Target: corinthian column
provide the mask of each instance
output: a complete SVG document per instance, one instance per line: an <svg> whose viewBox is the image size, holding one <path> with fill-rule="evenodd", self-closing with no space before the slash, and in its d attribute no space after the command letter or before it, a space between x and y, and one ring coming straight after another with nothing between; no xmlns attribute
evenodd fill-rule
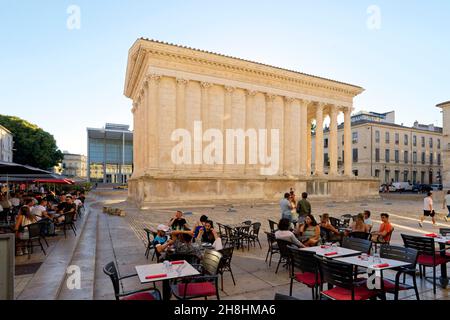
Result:
<svg viewBox="0 0 450 320"><path fill-rule="evenodd" d="M352 170L352 154L351 145L352 141L351 132L351 107L348 107L344 109L344 172L345 176L351 177L353 175Z"/></svg>
<svg viewBox="0 0 450 320"><path fill-rule="evenodd" d="M254 115L253 113L255 109L255 97L258 92L251 90L246 90L246 96L245 129L246 133L249 132L249 129L258 130L254 124ZM256 160L258 160L257 156L257 152L251 148L252 144L257 145L257 141L256 137L249 136L245 148L245 174L255 174L257 169L257 164L251 164L256 156Z"/></svg>
<svg viewBox="0 0 450 320"><path fill-rule="evenodd" d="M226 86L224 87L225 91L224 107L223 130L223 136L226 137L226 130L228 129L232 129L232 104L233 92L235 88L230 86ZM223 171L228 173L233 172L233 165L229 164L227 164L225 160L223 166ZM223 145L223 153L225 159L226 157L226 150L227 146L225 142Z"/></svg>
<svg viewBox="0 0 450 320"><path fill-rule="evenodd" d="M316 106L316 125L315 148L315 175L319 176L323 175L323 164L324 166L323 154L324 150L323 145L323 111L324 103L319 102Z"/></svg>
<svg viewBox="0 0 450 320"><path fill-rule="evenodd" d="M147 108L148 110L147 117L143 117L144 121L148 124L148 134L147 143L143 145L144 149L148 150L148 166L145 170L157 170L159 162L159 123L158 118L159 114L159 84L161 77L158 75L152 74L147 76L148 86L148 91Z"/></svg>
<svg viewBox="0 0 450 320"><path fill-rule="evenodd" d="M308 126L307 119L309 100L300 100L300 117L299 121L300 133L300 137L299 141L300 145L300 175L305 176L307 175L307 163L308 155L307 144Z"/></svg>
<svg viewBox="0 0 450 320"><path fill-rule="evenodd" d="M312 145L311 126L311 118L308 118L307 123L308 128L307 131L307 168L306 172L307 176L310 176L311 174L312 154Z"/></svg>
<svg viewBox="0 0 450 320"><path fill-rule="evenodd" d="M330 140L329 144L330 164L330 169L329 174L332 175L337 175L337 171L338 149L338 141L337 128L337 106L335 105L331 105L330 118Z"/></svg>
<svg viewBox="0 0 450 320"><path fill-rule="evenodd" d="M140 169L137 163L137 153L138 155L137 148L137 111L138 105L135 101L131 110L131 111L133 115L133 161L133 176L134 178L137 174L139 168Z"/></svg>

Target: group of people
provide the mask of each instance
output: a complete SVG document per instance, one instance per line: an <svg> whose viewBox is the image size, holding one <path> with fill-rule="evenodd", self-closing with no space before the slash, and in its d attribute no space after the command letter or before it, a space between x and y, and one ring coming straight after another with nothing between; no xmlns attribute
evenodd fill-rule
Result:
<svg viewBox="0 0 450 320"><path fill-rule="evenodd" d="M16 237L16 255L28 254L28 248L22 244L29 239L29 233L28 226L38 222L42 223L42 229L46 236L55 236L56 226L63 223L67 214L73 214L73 220L76 220L79 208L83 207L85 199L85 192L76 191L69 193L64 193L57 195L53 192L31 192L19 191L8 194L0 194L0 213L5 220L12 224Z"/></svg>
<svg viewBox="0 0 450 320"><path fill-rule="evenodd" d="M182 212L180 211L176 211L175 215L172 217L167 225L161 224L157 226L157 233L153 241L155 249L160 259L165 259L170 249L172 249L175 254L180 254L200 256L200 249L198 245L193 245L194 243L198 243L202 244L206 243L211 245L217 250L223 249L220 236L214 228L214 223L206 215L202 215L192 228L189 225Z"/></svg>
<svg viewBox="0 0 450 320"><path fill-rule="evenodd" d="M351 233L358 232L369 234L372 241L383 242L389 242L393 228L389 220L389 214L385 213L381 213L380 217L382 222L379 227L378 231L372 231L373 223L371 219L371 212L367 210L355 216L350 226L345 230L339 230L331 223L329 214L325 213L320 216L320 220L318 223L312 213L312 208L310 203L307 199L309 194L303 192L300 200L296 203L294 191L291 189L289 193L285 193L283 198L280 202L281 219L278 224L278 229L275 233L275 237L292 243L300 247L309 247L318 245L321 240L333 242L336 241L341 241L344 236L349 236Z"/></svg>

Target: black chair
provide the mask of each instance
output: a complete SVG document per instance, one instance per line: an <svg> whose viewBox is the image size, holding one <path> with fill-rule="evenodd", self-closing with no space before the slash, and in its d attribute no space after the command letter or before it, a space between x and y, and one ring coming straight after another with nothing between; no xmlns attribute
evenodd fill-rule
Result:
<svg viewBox="0 0 450 320"><path fill-rule="evenodd" d="M55 223L55 227L62 227L63 229L65 239L67 237L66 232L68 229L73 231L73 232L76 237L76 229L74 221L74 218L75 212L70 212L65 214L64 215L64 221L63 221L59 223Z"/></svg>
<svg viewBox="0 0 450 320"><path fill-rule="evenodd" d="M224 239L222 238L220 239L224 240L223 243L224 246L230 245L231 246L238 247L240 244L240 235L232 228L226 225L222 225L223 228L226 236L225 237Z"/></svg>
<svg viewBox="0 0 450 320"><path fill-rule="evenodd" d="M115 296L116 300L161 300L161 295L159 291L156 287L143 289L140 290L124 292L120 293L120 280L133 277L137 277L137 274L133 274L121 277L119 277L116 266L114 262L110 262L103 268L103 272L108 276L109 276L112 282Z"/></svg>
<svg viewBox="0 0 450 320"><path fill-rule="evenodd" d="M221 289L223 292L223 274L226 272L230 272L232 279L234 285L236 285L234 277L231 266L232 257L233 255L234 247L230 246L232 247L227 247L220 250L219 251L222 255L222 259L221 259L219 268L218 273L220 274L221 278Z"/></svg>
<svg viewBox="0 0 450 320"><path fill-rule="evenodd" d="M175 253L171 254L167 254L166 256L166 260L171 261L177 261L184 260L191 264L197 264L200 262L200 258L196 255L192 254L182 254Z"/></svg>
<svg viewBox="0 0 450 320"><path fill-rule="evenodd" d="M330 259L317 258L319 262L320 273L322 277L321 279L322 283L327 283L333 287L330 289L320 292L321 297L325 297L334 300L359 300L376 299L380 292L376 290L369 290L367 287L367 279L355 279L353 275L353 265L340 262Z"/></svg>
<svg viewBox="0 0 450 320"><path fill-rule="evenodd" d="M41 241L42 235L42 224L38 222L25 226L28 230L29 237L26 241L26 246L28 250L28 258L30 258L32 253L33 253L33 247L39 246L44 254L46 256L46 252L43 246ZM37 244L34 243L37 242Z"/></svg>
<svg viewBox="0 0 450 320"><path fill-rule="evenodd" d="M228 235L225 229L225 226L223 224L219 223L217 223L220 238L221 238L224 243L228 240Z"/></svg>
<svg viewBox="0 0 450 320"><path fill-rule="evenodd" d="M380 250L380 257L410 263L410 265L393 269L393 270L397 271L394 281L383 277L383 291L389 293L394 294L394 300L398 300L398 295L399 291L403 291L407 290L414 289L416 296L417 300L420 300L416 280L416 266L418 255L418 251L414 249L397 246L381 245ZM413 286L407 285L405 282L406 275L411 276L413 281ZM403 275L403 284L400 283L400 276Z"/></svg>
<svg viewBox="0 0 450 320"><path fill-rule="evenodd" d="M247 221L243 221L242 224L251 225L252 223L252 221L250 220L245 220Z"/></svg>
<svg viewBox="0 0 450 320"><path fill-rule="evenodd" d="M280 256L275 273L277 273L280 265L283 261L285 264L284 266L289 267L291 262L290 261L291 254L289 249L288 246L292 245L292 243L281 239L276 239L276 241L278 245Z"/></svg>
<svg viewBox="0 0 450 320"><path fill-rule="evenodd" d="M319 272L319 265L314 253L306 251L302 251L297 248L293 246L288 246L291 256L291 272L290 279L290 296L292 296L293 282L295 280L306 285L307 286L312 289L312 296L313 300L318 300L321 284ZM299 272L295 272L295 268L301 271Z"/></svg>
<svg viewBox="0 0 450 320"><path fill-rule="evenodd" d="M440 228L439 231L440 234L445 237L446 236L450 234L450 228Z"/></svg>
<svg viewBox="0 0 450 320"><path fill-rule="evenodd" d="M222 255L220 252L213 250L206 250L203 257L201 265L196 266L201 275L182 279L178 282L174 282L171 286L172 292L177 299L191 299L204 297L206 301L208 296L216 296L218 300L220 299L218 285L218 274Z"/></svg>
<svg viewBox="0 0 450 320"><path fill-rule="evenodd" d="M414 249L418 251L418 255L417 262L419 265L420 276L422 279L422 274L427 280L426 273L426 267L433 267L433 291L436 295L436 267L443 264L445 264L449 261L446 257L441 255L441 250L436 251L434 238L428 237L413 236L409 235L401 234L405 247ZM421 272L423 267L423 273Z"/></svg>
<svg viewBox="0 0 450 320"><path fill-rule="evenodd" d="M354 250L369 254L371 249L372 243L370 240L368 240L357 238L344 237L342 243L342 247L345 248Z"/></svg>
<svg viewBox="0 0 450 320"><path fill-rule="evenodd" d="M278 229L278 223L274 221L269 219L268 221L269 223L270 231L271 233L275 233Z"/></svg>
<svg viewBox="0 0 450 320"><path fill-rule="evenodd" d="M366 232L354 231L356 232L351 232L349 235L350 238L356 238L360 239L369 240L371 235L370 233Z"/></svg>
<svg viewBox="0 0 450 320"><path fill-rule="evenodd" d="M330 223L333 227L338 228L342 227L342 223L341 220L333 217L329 217Z"/></svg>
<svg viewBox="0 0 450 320"><path fill-rule="evenodd" d="M148 259L149 254L151 250L154 250L151 261L152 259L152 262L156 254L155 251L156 251L155 248L153 241L154 237L155 237L155 233L150 230L151 229L145 228L144 227L144 231L146 232L147 241L147 245L145 253L146 258ZM153 236L153 240L152 238Z"/></svg>
<svg viewBox="0 0 450 320"><path fill-rule="evenodd" d="M268 259L270 255L269 266L270 267L271 266L272 258L273 254L279 254L279 250L274 233L267 232L265 231L267 237L268 245L268 250L266 256L265 262L267 263L267 259Z"/></svg>
<svg viewBox="0 0 450 320"><path fill-rule="evenodd" d="M392 227L392 228L388 234L386 236L387 239L384 239L386 238L379 236L375 238L377 239L372 239L372 243L374 244L374 251L376 254L378 247L378 245L385 244L390 244L390 239L391 241L392 234L394 231L394 227Z"/></svg>
<svg viewBox="0 0 450 320"><path fill-rule="evenodd" d="M259 232L261 227L261 223L260 222L256 222L252 224L248 235L247 236L247 241L249 246L251 242L256 248L256 241L259 245L261 250L262 248L259 238Z"/></svg>

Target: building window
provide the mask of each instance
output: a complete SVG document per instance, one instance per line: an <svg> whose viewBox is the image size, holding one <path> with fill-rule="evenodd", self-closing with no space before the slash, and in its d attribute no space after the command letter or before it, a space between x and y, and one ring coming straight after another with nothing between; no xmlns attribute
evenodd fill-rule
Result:
<svg viewBox="0 0 450 320"><path fill-rule="evenodd" d="M406 133L404 136L404 144L405 146L408 145L408 136Z"/></svg>
<svg viewBox="0 0 450 320"><path fill-rule="evenodd" d="M344 145L344 135L342 135L342 145Z"/></svg>
<svg viewBox="0 0 450 320"><path fill-rule="evenodd" d="M413 171L413 175L412 179L414 184L417 182L417 171Z"/></svg>
<svg viewBox="0 0 450 320"><path fill-rule="evenodd" d="M358 150L359 149L355 148L353 150L353 162L356 162L354 163L358 162Z"/></svg>
<svg viewBox="0 0 450 320"><path fill-rule="evenodd" d="M438 153L437 158L437 165L441 165L441 155L442 154Z"/></svg>
<svg viewBox="0 0 450 320"><path fill-rule="evenodd" d="M421 137L421 145L424 149L425 145L425 137Z"/></svg>
<svg viewBox="0 0 450 320"><path fill-rule="evenodd" d="M433 165L433 161L434 159L433 154L431 151L429 159L430 161L430 165Z"/></svg>
<svg viewBox="0 0 450 320"><path fill-rule="evenodd" d="M417 164L417 153L415 150L413 153L413 163L416 164Z"/></svg>
<svg viewBox="0 0 450 320"><path fill-rule="evenodd" d="M408 159L409 155L408 151L404 151L404 163L407 164L408 163Z"/></svg>
<svg viewBox="0 0 450 320"><path fill-rule="evenodd" d="M437 139L437 148L440 149L441 147L441 140L439 139Z"/></svg>
<svg viewBox="0 0 450 320"><path fill-rule="evenodd" d="M352 143L355 144L358 142L358 132L352 132Z"/></svg>
<svg viewBox="0 0 450 320"><path fill-rule="evenodd" d="M385 135L385 143L389 144L390 142L390 136L389 132L386 132Z"/></svg>
<svg viewBox="0 0 450 320"><path fill-rule="evenodd" d="M390 170L385 170L385 181L386 183L390 182Z"/></svg>
<svg viewBox="0 0 450 320"><path fill-rule="evenodd" d="M399 150L395 150L395 163L399 163Z"/></svg>
<svg viewBox="0 0 450 320"><path fill-rule="evenodd" d="M389 163L390 161L390 149L385 149L385 162Z"/></svg>
<svg viewBox="0 0 450 320"><path fill-rule="evenodd" d="M380 150L381 149L377 148L375 150L375 160L376 162L380 162Z"/></svg>
<svg viewBox="0 0 450 320"><path fill-rule="evenodd" d="M398 145L399 143L399 134L397 133L395 133L395 144Z"/></svg>
<svg viewBox="0 0 450 320"><path fill-rule="evenodd" d="M324 148L328 148L328 138L325 138L324 141Z"/></svg>
<svg viewBox="0 0 450 320"><path fill-rule="evenodd" d="M324 153L324 166L327 166L325 167L329 166L329 158L328 153Z"/></svg>
<svg viewBox="0 0 450 320"><path fill-rule="evenodd" d="M381 131L377 130L375 132L375 142L378 143L380 142L380 132Z"/></svg>
<svg viewBox="0 0 450 320"><path fill-rule="evenodd" d="M408 180L409 176L409 171L405 170L404 173L403 182L408 182L409 178Z"/></svg>
<svg viewBox="0 0 450 320"><path fill-rule="evenodd" d="M425 181L425 172L423 171L421 171L421 181L419 182L424 183Z"/></svg>
<svg viewBox="0 0 450 320"><path fill-rule="evenodd" d="M395 174L394 172L395 176L395 182L398 182L399 180L399 170L395 170Z"/></svg>
<svg viewBox="0 0 450 320"><path fill-rule="evenodd" d="M358 170L353 170L353 174L354 176L358 176Z"/></svg>
<svg viewBox="0 0 450 320"><path fill-rule="evenodd" d="M424 164L426 163L426 157L425 152L422 152L421 159L421 163Z"/></svg>
<svg viewBox="0 0 450 320"><path fill-rule="evenodd" d="M417 146L417 137L415 134L413 137L413 146Z"/></svg>
<svg viewBox="0 0 450 320"><path fill-rule="evenodd" d="M376 169L375 172L375 177L379 178L380 176L380 170Z"/></svg>
<svg viewBox="0 0 450 320"><path fill-rule="evenodd" d="M432 148L433 148L433 138L429 138L429 147Z"/></svg>

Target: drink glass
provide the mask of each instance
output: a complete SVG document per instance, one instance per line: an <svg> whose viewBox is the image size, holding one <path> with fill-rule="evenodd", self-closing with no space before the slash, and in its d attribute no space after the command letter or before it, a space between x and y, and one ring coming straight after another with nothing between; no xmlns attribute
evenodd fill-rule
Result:
<svg viewBox="0 0 450 320"><path fill-rule="evenodd" d="M373 263L375 264L379 264L381 263L381 259L379 254L378 253L374 253L373 258Z"/></svg>
<svg viewBox="0 0 450 320"><path fill-rule="evenodd" d="M361 255L361 259L364 261L368 261L368 257L367 253L362 253Z"/></svg>

